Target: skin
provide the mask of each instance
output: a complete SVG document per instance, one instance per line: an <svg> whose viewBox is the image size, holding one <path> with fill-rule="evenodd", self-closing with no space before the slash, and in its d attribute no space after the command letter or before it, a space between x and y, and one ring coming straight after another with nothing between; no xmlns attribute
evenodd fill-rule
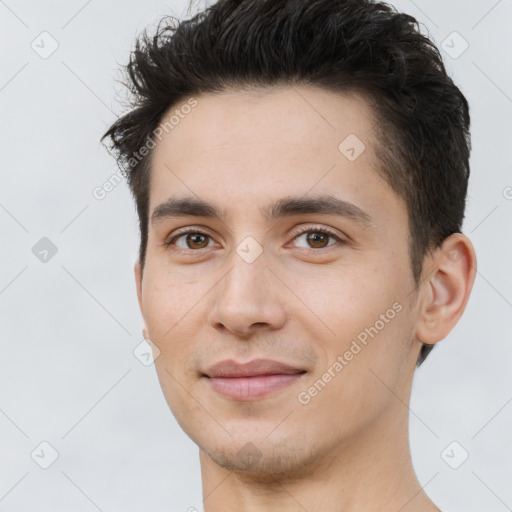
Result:
<svg viewBox="0 0 512 512"><path fill-rule="evenodd" d="M155 363L166 401L183 430L199 447L205 511L388 511L439 511L421 488L413 470L408 439L408 406L415 365L422 342L435 343L447 336L463 313L476 275L476 258L471 242L463 234L454 234L425 258L420 287L415 293L407 243L409 228L405 204L376 172L380 165L373 153L373 116L363 97L338 95L309 86L227 91L197 96L198 105L156 144L153 155L149 213L170 197L198 196L224 210L222 220L187 216L150 223L146 261L143 273L138 261L135 266L138 300L145 325L143 333L160 351ZM260 400L245 402L225 398L213 391L202 373L208 366L228 358L243 362L262 357L282 361L308 371L290 386ZM261 215L260 208L289 195L311 197L325 193L353 203L372 217L368 226L345 217L322 214L302 214L271 222ZM403 307L306 405L299 402L298 394L313 385L351 345L354 339L397 302ZM356 134L367 148L355 161L349 161L337 146L350 134ZM247 235L253 237L264 251L250 264L235 251ZM171 246L165 245L181 227L196 227L208 237L202 240L184 235ZM330 227L345 244L329 236L314 246L307 238L317 227ZM238 452L243 449L255 455L251 464Z"/></svg>

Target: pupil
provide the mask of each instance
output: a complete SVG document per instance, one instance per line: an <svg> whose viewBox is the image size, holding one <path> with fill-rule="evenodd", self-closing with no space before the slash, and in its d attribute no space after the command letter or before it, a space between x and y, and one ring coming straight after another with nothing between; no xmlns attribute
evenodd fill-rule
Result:
<svg viewBox="0 0 512 512"><path fill-rule="evenodd" d="M200 234L193 234L189 236L191 236L192 244L199 245L201 245L201 240L198 241L197 238L202 239L206 238L202 235Z"/></svg>
<svg viewBox="0 0 512 512"><path fill-rule="evenodd" d="M312 233L309 237L309 239L310 243L315 244L319 242L320 242L320 245L322 245L321 242L322 241L321 239L325 239L326 237L326 235L322 233Z"/></svg>

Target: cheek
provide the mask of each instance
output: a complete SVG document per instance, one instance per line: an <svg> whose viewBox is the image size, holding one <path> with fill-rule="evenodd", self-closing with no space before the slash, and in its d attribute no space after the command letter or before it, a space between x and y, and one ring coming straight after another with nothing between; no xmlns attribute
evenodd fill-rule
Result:
<svg viewBox="0 0 512 512"><path fill-rule="evenodd" d="M179 326L180 319L185 319L195 305L208 290L208 284L204 279L200 280L192 271L190 267L184 271L179 269L174 269L161 258L155 257L150 258L148 254L143 286L144 319L149 330L161 337L170 330L169 335Z"/></svg>
<svg viewBox="0 0 512 512"><path fill-rule="evenodd" d="M198 340L198 333L193 330L198 328L200 322L190 322L195 310L193 305L199 306L201 295L198 285L192 286L183 286L177 282L170 283L162 279L154 280L148 279L145 284L146 288L144 292L144 319L148 332L149 337L161 352L156 362L174 375L183 368L187 360L187 354L190 349Z"/></svg>
<svg viewBox="0 0 512 512"><path fill-rule="evenodd" d="M147 287L145 297L144 317L150 339L158 348L160 353L155 362L158 377L164 396L169 407L178 422L185 431L189 431L191 426L187 424L191 417L195 417L201 414L200 408L195 401L190 399L190 393L194 392L190 385L195 382L196 374L190 368L191 355L196 354L202 343L200 328L203 324L194 317L200 307L200 301L207 290L202 290L199 283L188 283L167 280L159 275L159 279L151 280L148 272Z"/></svg>
<svg viewBox="0 0 512 512"><path fill-rule="evenodd" d="M373 330L376 321L361 322L361 329L349 318L339 316L339 337L329 346L324 345L325 354L315 373L307 383L300 398L302 404L308 401L306 405L299 406L305 421L311 421L310 425L320 425L323 431L342 432L347 436L371 424L397 401L395 395L403 396L399 385L407 363L409 328L406 313L404 308L380 330ZM352 329L364 335L359 337L343 334L342 325L350 322Z"/></svg>
<svg viewBox="0 0 512 512"><path fill-rule="evenodd" d="M381 259L368 264L346 264L325 268L319 267L304 273L298 278L290 273L289 278L293 281L296 294L309 309L309 315L297 317L301 319L310 319L321 327L325 327L325 332L329 338L333 337L345 341L355 336L366 327L370 327L379 319L379 315L386 312L396 301L400 301L401 292L396 284L401 279L396 270L391 266L387 268Z"/></svg>
<svg viewBox="0 0 512 512"><path fill-rule="evenodd" d="M374 399L374 406L382 397L382 393L389 394L389 390L378 379L374 373L390 386L395 385L406 362L412 334L411 322L407 308L407 285L406 278L396 265L389 265L387 269L381 264L363 269L332 273L328 280L317 276L302 281L301 292L307 299L308 306L316 315L301 316L301 327L308 332L319 353L319 364L314 377L323 381L322 375L330 369L336 378L326 374L327 386L334 394L328 399L336 401L343 396L347 407L352 408L357 407L349 397L358 397L358 403L371 407ZM324 333L315 337L318 332Z"/></svg>

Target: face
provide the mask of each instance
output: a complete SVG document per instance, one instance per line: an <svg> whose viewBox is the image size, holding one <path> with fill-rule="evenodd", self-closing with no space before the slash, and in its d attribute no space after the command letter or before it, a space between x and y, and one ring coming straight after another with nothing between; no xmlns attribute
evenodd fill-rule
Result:
<svg viewBox="0 0 512 512"><path fill-rule="evenodd" d="M168 405L185 432L215 463L229 469L248 469L248 459L255 461L251 471L292 470L313 464L366 433L392 427L391 412L398 402L390 390L402 397L407 393L419 347L413 340L415 313L411 293L414 287L408 250L409 229L405 204L377 173L379 163L373 154L372 113L363 98L336 94L311 87L295 87L197 96L197 105L157 142L153 155L149 210L150 218L146 261L142 280L136 267L139 300L147 335L159 352L155 365ZM244 363L259 359L271 360L288 365L295 373L282 374L273 368L274 377L219 377L210 367L225 360ZM209 204L209 208L185 208L184 198Z"/></svg>

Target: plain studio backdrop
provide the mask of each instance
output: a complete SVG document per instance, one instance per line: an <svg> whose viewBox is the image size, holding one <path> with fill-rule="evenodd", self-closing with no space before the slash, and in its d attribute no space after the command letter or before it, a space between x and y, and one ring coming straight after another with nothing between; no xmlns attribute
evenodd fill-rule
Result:
<svg viewBox="0 0 512 512"><path fill-rule="evenodd" d="M154 367L144 359L140 319L132 270L138 247L137 217L125 181L102 195L93 192L117 176L117 166L98 139L124 108L118 103L123 91L117 82L119 64L125 64L136 35L147 25L154 26L163 14L186 15L187 2L147 0L69 1L1 0L0 5L1 60L0 75L1 141L0 227L1 231L0 292L1 345L0 368L0 510L6 512L173 511L202 510L198 449L179 428L163 397ZM511 0L454 1L392 1L397 8L416 17L440 47L450 74L468 99L471 108L473 149L467 214L463 230L474 243L478 259L478 274L466 311L450 335L437 346L415 376L410 412L410 437L414 464L422 486L444 512L502 512L512 509L512 396L511 373L512 349L512 187L511 160L512 68L510 64L512 5Z"/></svg>

